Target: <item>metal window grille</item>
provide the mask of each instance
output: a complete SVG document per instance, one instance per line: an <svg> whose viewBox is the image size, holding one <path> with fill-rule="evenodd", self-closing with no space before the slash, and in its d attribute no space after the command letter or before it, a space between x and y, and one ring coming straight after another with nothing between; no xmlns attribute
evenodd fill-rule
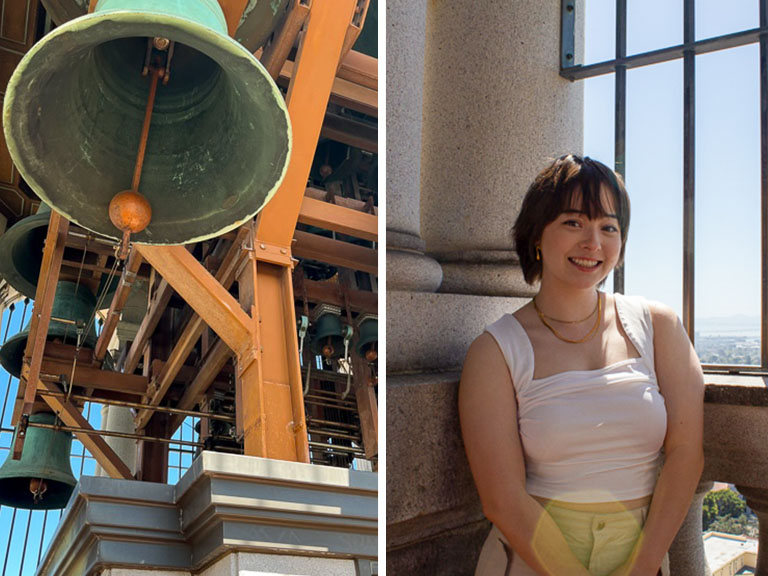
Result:
<svg viewBox="0 0 768 576"><path fill-rule="evenodd" d="M61 515L61 510L33 511L1 506L0 511L0 576L32 576L56 529ZM0 463L4 462L9 455L13 429L11 422L14 401L18 388L18 380L0 367ZM28 298L9 305L3 313L0 339L2 343L23 329L32 313L33 304ZM176 483L192 463L194 452L187 446L172 443L169 447L168 478L169 483ZM82 475L94 475L97 462L77 439L73 439L70 459L73 473L77 479ZM177 441L197 441L197 434L194 429L198 419L190 417L186 419L174 436ZM84 406L84 415L95 429L101 428L101 405L88 403Z"/></svg>
<svg viewBox="0 0 768 576"><path fill-rule="evenodd" d="M739 373L768 373L768 25L768 0L756 0L759 4L759 27L699 40L695 37L695 0L683 0L683 44L627 56L627 0L616 0L615 37L615 58L586 65L577 63L577 40L576 27L579 13L584 7L584 0L563 0L561 4L561 28L560 75L568 80L576 81L614 73L615 85L614 169L625 178L626 162L625 154L627 95L627 70L682 59L683 63L683 187L683 324L692 341L694 336L694 307L695 285L694 254L696 221L695 216L696 189L695 182L695 145L696 95L695 74L696 56L751 44L760 44L760 173L761 229L760 366L704 365L705 370ZM615 270L613 281L615 291L624 292L624 266Z"/></svg>

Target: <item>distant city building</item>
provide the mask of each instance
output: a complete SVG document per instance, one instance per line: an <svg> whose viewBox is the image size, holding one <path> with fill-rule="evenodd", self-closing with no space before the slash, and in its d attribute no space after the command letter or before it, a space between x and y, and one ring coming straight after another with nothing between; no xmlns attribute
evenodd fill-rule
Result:
<svg viewBox="0 0 768 576"><path fill-rule="evenodd" d="M716 532L708 532L703 535L705 554L713 576L729 576L749 574L755 574L757 561L758 541L742 536Z"/></svg>

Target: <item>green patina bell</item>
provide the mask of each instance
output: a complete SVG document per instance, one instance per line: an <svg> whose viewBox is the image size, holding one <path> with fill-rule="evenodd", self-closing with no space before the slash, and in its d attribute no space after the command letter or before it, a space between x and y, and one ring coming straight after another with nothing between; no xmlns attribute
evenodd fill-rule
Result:
<svg viewBox="0 0 768 576"><path fill-rule="evenodd" d="M8 84L4 102L4 131L12 159L27 183L46 202L70 220L94 232L117 239L122 236L109 219L109 203L116 194L131 187L151 80L141 74L149 46L150 60L171 58L167 85L162 80L157 91L138 192L148 200L153 215L147 228L130 236L133 242L156 244L181 244L209 238L235 228L255 215L277 191L287 167L291 146L291 128L283 96L268 73L248 50L228 35L224 16L217 0L99 0L93 13L66 22L38 41L21 61ZM173 41L172 49L151 48L153 37Z"/></svg>
<svg viewBox="0 0 768 576"><path fill-rule="evenodd" d="M344 351L344 344L341 320L339 314L332 312L326 312L316 316L314 323L314 334L311 347L314 354L321 355L326 359L337 358L343 355Z"/></svg>
<svg viewBox="0 0 768 576"><path fill-rule="evenodd" d="M252 53L263 46L287 15L290 5L289 0L249 0L246 6L234 38L242 44ZM41 0L46 9L46 11L57 25L61 25L70 20L86 14L89 4L89 0Z"/></svg>
<svg viewBox="0 0 768 576"><path fill-rule="evenodd" d="M77 482L72 472L70 458L72 435L68 432L28 426L26 431L21 458L15 461L9 453L0 470L0 504L16 508L40 510L65 508ZM29 422L54 425L57 417L51 413L38 413L30 416ZM14 431L11 447L15 444L17 431Z"/></svg>
<svg viewBox="0 0 768 576"><path fill-rule="evenodd" d="M367 316L360 319L358 326L358 336L357 351L358 355L370 361L375 360L377 356L378 332L378 321L376 317ZM373 355L373 359L369 357Z"/></svg>
<svg viewBox="0 0 768 576"><path fill-rule="evenodd" d="M19 221L0 236L0 276L21 294L32 299L35 298L42 260L44 244L48 229L51 208L45 203L41 203L37 213ZM115 276L110 284L105 297L105 301L108 306L119 284L119 276ZM108 274L103 274L100 281L99 294L103 289L108 279ZM65 247L65 256L70 249Z"/></svg>
<svg viewBox="0 0 768 576"><path fill-rule="evenodd" d="M58 340L68 344L77 344L78 332L78 325L83 329L87 326L96 305L96 299L87 287L71 282L62 281L58 283L47 334L47 341ZM7 372L16 377L20 377L24 353L29 334L29 322L25 329L7 340L0 350L0 363ZM84 348L93 348L97 340L95 326L91 326L83 344Z"/></svg>

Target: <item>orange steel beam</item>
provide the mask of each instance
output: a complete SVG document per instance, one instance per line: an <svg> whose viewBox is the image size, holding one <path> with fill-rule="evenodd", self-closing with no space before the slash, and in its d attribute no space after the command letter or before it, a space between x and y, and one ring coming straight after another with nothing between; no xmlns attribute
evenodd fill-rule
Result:
<svg viewBox="0 0 768 576"><path fill-rule="evenodd" d="M309 462L309 450L306 430L290 261L278 261L255 249L239 281L243 305L251 304L251 315L255 321L255 361L244 367L238 356L237 381L237 429L243 431L245 454ZM353 16L356 0L338 0L333 2L314 2L299 47L286 99L294 130L292 156L282 185L275 197L260 213L256 222L254 247L273 246L279 248L281 253L289 253L308 178L348 27Z"/></svg>
<svg viewBox="0 0 768 576"><path fill-rule="evenodd" d="M57 211L51 210L49 225L46 237L41 268L36 291L32 318L30 322L29 335L24 354L20 386L24 388L24 398L21 408L21 415L29 416L35 401L36 391L36 383L39 377L56 289L69 225L69 221L61 216ZM20 458L25 434L19 433L14 445L13 454L14 459Z"/></svg>
<svg viewBox="0 0 768 576"><path fill-rule="evenodd" d="M183 367L184 363L205 329L205 317L198 314L193 314L185 326L167 361L162 368L157 376L153 377L146 391L147 403L152 406L156 406L160 404L176 377ZM224 290L228 290L235 278L235 272L240 265L242 258L242 243L249 230L243 226L238 232L235 240L227 252L216 274L215 281L219 283ZM144 429L153 413L151 409L140 410L136 418L136 429Z"/></svg>
<svg viewBox="0 0 768 576"><path fill-rule="evenodd" d="M378 218L374 215L311 198L305 196L303 200L298 218L298 222L338 232L374 242L378 240Z"/></svg>
<svg viewBox="0 0 768 576"><path fill-rule="evenodd" d="M187 249L182 246L165 246L137 245L139 252L169 283L174 289L219 336L225 343L238 354L248 347L251 340L251 319L240 307L237 301L229 293Z"/></svg>
<svg viewBox="0 0 768 576"><path fill-rule="evenodd" d="M141 257L134 248L130 254L125 264L118 287L114 295L108 312L106 321L98 338L95 348L94 357L97 362L101 363L106 356L109 343L120 319L120 315L130 294L132 286L142 262Z"/></svg>
<svg viewBox="0 0 768 576"><path fill-rule="evenodd" d="M217 0L224 14L228 29L229 36L233 37L238 27L244 12L248 4L248 0Z"/></svg>
<svg viewBox="0 0 768 576"><path fill-rule="evenodd" d="M78 439L108 474L113 478L132 479L133 475L128 467L106 442L102 436L80 432L74 433ZM77 407L59 397L44 395L43 400L55 411L64 425L89 430L93 430L90 424ZM37 389L53 392L62 392L59 384L37 380Z"/></svg>
<svg viewBox="0 0 768 576"><path fill-rule="evenodd" d="M311 8L305 32L297 54L297 64L285 62L291 69L290 82L286 100L294 132L291 159L280 189L258 216L256 234L258 240L281 246L290 246L294 228L299 214L304 193L339 61L346 32L354 12L356 0L336 0L332 2L315 2Z"/></svg>

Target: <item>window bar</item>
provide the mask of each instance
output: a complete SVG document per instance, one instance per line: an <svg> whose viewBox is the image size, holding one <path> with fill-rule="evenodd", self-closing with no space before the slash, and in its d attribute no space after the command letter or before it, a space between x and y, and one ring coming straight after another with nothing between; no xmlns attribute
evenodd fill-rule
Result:
<svg viewBox="0 0 768 576"><path fill-rule="evenodd" d="M30 530L32 523L32 511L30 510L27 517L27 522L23 546L21 553L21 562L19 572L20 576L23 574L23 570L26 559L26 554L29 537Z"/></svg>
<svg viewBox="0 0 768 576"><path fill-rule="evenodd" d="M86 450L84 444L81 443L82 449L80 456L81 460L80 469L79 473L78 478L83 475L84 465L86 458ZM90 422L90 416L92 403L88 401L86 412L86 417L85 415L86 420ZM103 429L103 424L102 427Z"/></svg>
<svg viewBox="0 0 768 576"><path fill-rule="evenodd" d="M614 169L624 180L626 175L625 152L626 126L626 65L617 65L615 69L615 123L614 132L615 146ZM627 23L627 0L617 0L616 5L616 59L620 60L626 57ZM624 293L625 289L624 263L614 268L613 285L614 292Z"/></svg>
<svg viewBox="0 0 768 576"><path fill-rule="evenodd" d="M695 52L688 48L684 53L684 106L683 181L683 325L693 343L695 335L694 316L694 278L695 216ZM684 0L684 43L689 46L695 41L695 0Z"/></svg>
<svg viewBox="0 0 768 576"><path fill-rule="evenodd" d="M9 555L11 542L13 538L13 535L15 524L17 508L13 508L10 524L10 529L7 542L3 567L3 576L7 575L6 574Z"/></svg>
<svg viewBox="0 0 768 576"><path fill-rule="evenodd" d="M40 532L39 545L37 559L37 564L38 566L42 557L43 545L45 538L45 533L49 510L45 510L44 513L42 525Z"/></svg>
<svg viewBox="0 0 768 576"><path fill-rule="evenodd" d="M760 88L761 110L761 145L760 156L761 178L761 367L768 368L768 38L765 31L760 36ZM768 0L760 0L760 25L762 31L768 28Z"/></svg>

